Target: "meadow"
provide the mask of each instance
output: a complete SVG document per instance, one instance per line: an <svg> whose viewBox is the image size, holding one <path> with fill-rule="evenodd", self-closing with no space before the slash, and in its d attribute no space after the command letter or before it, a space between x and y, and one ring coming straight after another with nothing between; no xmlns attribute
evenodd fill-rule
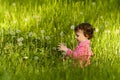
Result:
<svg viewBox="0 0 120 80"><path fill-rule="evenodd" d="M120 0L0 0L0 80L119 80L120 78L119 73L120 75L120 17ZM95 28L95 34L93 39L91 39L91 45L94 55L91 60L91 65L82 69L80 68L73 68L72 63L73 61L70 57L63 61L61 58L63 53L57 50L57 45L62 42L66 44L69 48L73 49L76 47L77 43L75 39L74 27L78 24L83 22L88 22L92 24Z"/></svg>

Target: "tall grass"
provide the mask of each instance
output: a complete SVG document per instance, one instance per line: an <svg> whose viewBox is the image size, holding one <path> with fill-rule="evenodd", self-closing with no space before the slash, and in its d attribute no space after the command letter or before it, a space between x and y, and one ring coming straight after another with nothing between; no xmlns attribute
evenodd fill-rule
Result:
<svg viewBox="0 0 120 80"><path fill-rule="evenodd" d="M119 37L120 31L120 11L119 0L85 0L54 0L0 0L0 80L54 80L52 79L59 80L114 80L118 80L120 71L119 65L120 59L120 35ZM82 69L72 67L72 61L69 57L66 61L61 61L62 53L57 51L57 47L58 43L63 42L70 48L74 49L77 44L76 40L74 38L75 35L73 30L74 26L83 22L88 22L92 24L96 29L95 36L91 41L91 45L94 55L92 58L91 65Z"/></svg>

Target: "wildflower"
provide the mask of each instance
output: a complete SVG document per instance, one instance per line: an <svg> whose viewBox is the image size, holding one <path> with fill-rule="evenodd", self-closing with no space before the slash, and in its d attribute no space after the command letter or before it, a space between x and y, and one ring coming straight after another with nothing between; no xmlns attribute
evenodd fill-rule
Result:
<svg viewBox="0 0 120 80"><path fill-rule="evenodd" d="M24 44L22 42L18 42L18 45L21 46Z"/></svg>
<svg viewBox="0 0 120 80"><path fill-rule="evenodd" d="M110 32L110 30L106 30L105 33L109 34Z"/></svg>
<svg viewBox="0 0 120 80"><path fill-rule="evenodd" d="M98 32L99 30L100 29L96 28L95 31Z"/></svg>
<svg viewBox="0 0 120 80"><path fill-rule="evenodd" d="M24 18L24 21L27 22L28 20L28 18Z"/></svg>
<svg viewBox="0 0 120 80"><path fill-rule="evenodd" d="M80 15L83 15L83 12L80 12Z"/></svg>
<svg viewBox="0 0 120 80"><path fill-rule="evenodd" d="M14 20L13 23L16 24L17 22L17 20Z"/></svg>
<svg viewBox="0 0 120 80"><path fill-rule="evenodd" d="M47 41L48 40L51 38L48 36L45 37Z"/></svg>
<svg viewBox="0 0 120 80"><path fill-rule="evenodd" d="M41 30L42 35L45 31L43 30Z"/></svg>
<svg viewBox="0 0 120 80"><path fill-rule="evenodd" d="M29 58L26 56L24 56L23 59L26 60Z"/></svg>
<svg viewBox="0 0 120 80"><path fill-rule="evenodd" d="M16 30L16 33L20 33L21 31L20 30Z"/></svg>
<svg viewBox="0 0 120 80"><path fill-rule="evenodd" d="M15 35L15 32L12 30L10 30L10 35Z"/></svg>
<svg viewBox="0 0 120 80"><path fill-rule="evenodd" d="M29 35L29 37L32 37L33 36L33 32L30 32Z"/></svg>
<svg viewBox="0 0 120 80"><path fill-rule="evenodd" d="M40 58L38 56L34 56L34 60L38 60Z"/></svg>
<svg viewBox="0 0 120 80"><path fill-rule="evenodd" d="M52 50L56 50L56 47L53 47Z"/></svg>
<svg viewBox="0 0 120 80"><path fill-rule="evenodd" d="M74 29L75 26L73 25L72 24L71 29Z"/></svg>
<svg viewBox="0 0 120 80"><path fill-rule="evenodd" d="M22 42L24 39L25 38L21 37L17 39L18 42Z"/></svg>
<svg viewBox="0 0 120 80"><path fill-rule="evenodd" d="M119 30L115 30L115 34L119 34Z"/></svg>
<svg viewBox="0 0 120 80"><path fill-rule="evenodd" d="M16 6L16 5L15 1L13 4L12 2L12 6Z"/></svg>
<svg viewBox="0 0 120 80"><path fill-rule="evenodd" d="M92 2L92 5L96 5L96 3L94 2Z"/></svg>
<svg viewBox="0 0 120 80"><path fill-rule="evenodd" d="M61 31L60 34L61 38L63 35L63 31Z"/></svg>

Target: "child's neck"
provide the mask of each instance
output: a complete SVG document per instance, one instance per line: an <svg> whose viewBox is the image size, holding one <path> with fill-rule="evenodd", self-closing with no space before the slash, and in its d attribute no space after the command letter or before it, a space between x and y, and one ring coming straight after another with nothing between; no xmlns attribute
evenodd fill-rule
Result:
<svg viewBox="0 0 120 80"><path fill-rule="evenodd" d="M80 43L85 41L89 39L85 38L81 40Z"/></svg>

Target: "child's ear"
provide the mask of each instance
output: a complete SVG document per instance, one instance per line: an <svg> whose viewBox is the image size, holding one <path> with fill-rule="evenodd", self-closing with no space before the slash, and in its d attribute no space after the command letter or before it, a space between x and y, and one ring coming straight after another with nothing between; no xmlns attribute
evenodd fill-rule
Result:
<svg viewBox="0 0 120 80"><path fill-rule="evenodd" d="M85 34L85 38L86 36L89 40L89 35L87 34Z"/></svg>

